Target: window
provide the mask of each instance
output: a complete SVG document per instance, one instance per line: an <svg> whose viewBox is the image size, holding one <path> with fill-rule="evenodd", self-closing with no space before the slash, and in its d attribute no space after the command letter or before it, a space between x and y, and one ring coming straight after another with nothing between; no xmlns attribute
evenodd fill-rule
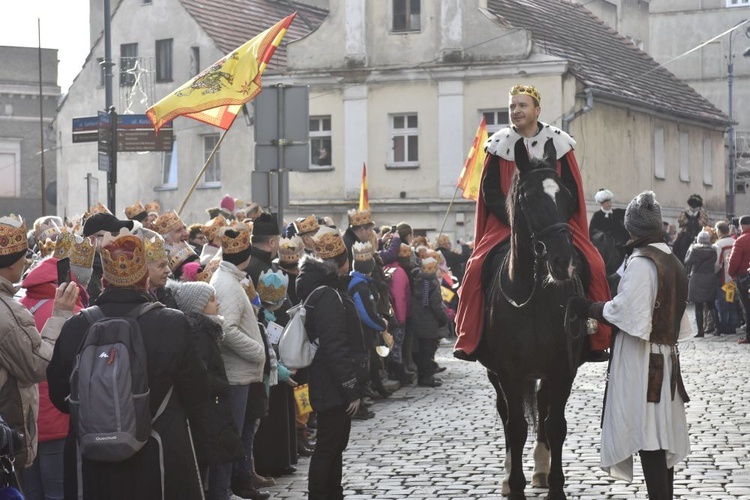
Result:
<svg viewBox="0 0 750 500"><path fill-rule="evenodd" d="M155 45L156 61L156 82L172 82L172 65L173 39L165 39L163 40L157 40Z"/></svg>
<svg viewBox="0 0 750 500"><path fill-rule="evenodd" d="M331 118L329 114L328 116L314 116L309 118L310 154L310 162L312 168L319 167L330 169L332 164L331 157L332 153Z"/></svg>
<svg viewBox="0 0 750 500"><path fill-rule="evenodd" d="M200 47L196 46L192 46L190 50L190 76L193 77L199 74L201 70L200 61Z"/></svg>
<svg viewBox="0 0 750 500"><path fill-rule="evenodd" d="M679 149L680 147L680 180L688 182L690 181L690 174L689 151L689 134L686 132L680 132Z"/></svg>
<svg viewBox="0 0 750 500"><path fill-rule="evenodd" d="M713 146L711 138L703 138L703 180L704 184L709 186L713 185ZM734 181L734 179L730 179L730 183Z"/></svg>
<svg viewBox="0 0 750 500"><path fill-rule="evenodd" d="M729 7L733 7L750 6L750 0L727 0L726 2L726 6Z"/></svg>
<svg viewBox="0 0 750 500"><path fill-rule="evenodd" d="M393 18L393 31L397 32L420 31L420 4L421 0L392 0Z"/></svg>
<svg viewBox="0 0 750 500"><path fill-rule="evenodd" d="M508 109L503 109L485 110L481 111L482 115L485 119L488 135L490 136L501 129L509 126L509 120Z"/></svg>
<svg viewBox="0 0 750 500"><path fill-rule="evenodd" d="M20 196L21 149L21 143L17 140L0 140L0 179L4 180L0 184L0 198L16 197Z"/></svg>
<svg viewBox="0 0 750 500"><path fill-rule="evenodd" d="M131 43L129 44L122 44L120 47L120 86L132 86L135 82L135 73L133 70L136 68L138 55L138 43Z"/></svg>
<svg viewBox="0 0 750 500"><path fill-rule="evenodd" d="M665 179L664 137L664 128L656 128L654 131L654 174L657 179Z"/></svg>
<svg viewBox="0 0 750 500"><path fill-rule="evenodd" d="M220 149L217 150L212 159L204 174L204 185L208 185L209 187L220 186L221 179L220 158ZM219 141L219 134L213 134L204 136L204 164Z"/></svg>
<svg viewBox="0 0 750 500"><path fill-rule="evenodd" d="M400 114L396 115L391 115L391 134L392 144L390 162L390 166L397 167L418 167L418 121L417 114Z"/></svg>
<svg viewBox="0 0 750 500"><path fill-rule="evenodd" d="M178 182L178 162L177 141L174 139L172 151L164 152L163 155L162 188L177 188Z"/></svg>

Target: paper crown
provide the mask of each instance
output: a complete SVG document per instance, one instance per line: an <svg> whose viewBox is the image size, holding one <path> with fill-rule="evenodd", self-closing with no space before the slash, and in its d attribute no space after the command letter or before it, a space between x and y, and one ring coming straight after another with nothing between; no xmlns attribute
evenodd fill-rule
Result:
<svg viewBox="0 0 750 500"><path fill-rule="evenodd" d="M346 251L346 247L338 231L323 225L313 237L313 247L315 256L322 259L327 259L336 257Z"/></svg>
<svg viewBox="0 0 750 500"><path fill-rule="evenodd" d="M517 84L511 88L509 92L509 96L520 95L528 95L536 100L537 104L541 104L541 95L535 87L531 85L527 85Z"/></svg>
<svg viewBox="0 0 750 500"><path fill-rule="evenodd" d="M279 251L278 249L280 263L285 264L296 264L300 259L304 251L304 244L301 238L296 235L289 239L285 238L281 238L279 244Z"/></svg>
<svg viewBox="0 0 750 500"><path fill-rule="evenodd" d="M368 225L373 223L370 210L366 210L360 211L356 209L348 210L348 215L349 225L353 227Z"/></svg>
<svg viewBox="0 0 750 500"><path fill-rule="evenodd" d="M171 232L182 228L184 224L177 213L173 211L168 211L161 215L155 220L154 225L155 229L160 235L164 236Z"/></svg>
<svg viewBox="0 0 750 500"><path fill-rule="evenodd" d="M372 245L368 242L361 243L359 242L355 242L352 247L353 260L358 261L370 261L373 257L373 249Z"/></svg>
<svg viewBox="0 0 750 500"><path fill-rule="evenodd" d="M294 226L296 230L297 234L301 235L309 233L313 233L317 231L320 226L317 219L316 215L311 215L304 218L299 218L294 222Z"/></svg>
<svg viewBox="0 0 750 500"><path fill-rule="evenodd" d="M192 247L186 242L182 241L170 245L166 247L169 260L169 268L173 273L183 264L191 260L196 260L199 258Z"/></svg>
<svg viewBox="0 0 750 500"><path fill-rule="evenodd" d="M432 257L425 258L421 262L421 268L424 273L429 274L433 274L437 272L439 265L438 261Z"/></svg>
<svg viewBox="0 0 750 500"><path fill-rule="evenodd" d="M38 244L38 254L40 258L43 258L51 256L55 250L56 241L52 240L51 238L47 238L46 240Z"/></svg>
<svg viewBox="0 0 750 500"><path fill-rule="evenodd" d="M161 210L160 203L156 201L152 201L154 202L148 203L144 206L144 209L149 213L150 213L154 212L158 214Z"/></svg>
<svg viewBox="0 0 750 500"><path fill-rule="evenodd" d="M201 231L206 237L209 242L211 242L215 240L219 234L219 230L223 227L228 225L226 218L220 214L219 215L210 220L207 224L201 226Z"/></svg>
<svg viewBox="0 0 750 500"><path fill-rule="evenodd" d="M245 210L247 218L254 219L258 217L262 212L262 208L260 204L254 202L249 204Z"/></svg>
<svg viewBox="0 0 750 500"><path fill-rule="evenodd" d="M18 216L11 214L11 215L0 218L0 256L11 255L28 249L27 231L25 222Z"/></svg>
<svg viewBox="0 0 750 500"><path fill-rule="evenodd" d="M262 302L273 305L283 302L286 297L289 279L288 276L281 271L273 271L269 270L261 273L258 279L257 291L260 297Z"/></svg>
<svg viewBox="0 0 750 500"><path fill-rule="evenodd" d="M34 223L34 238L38 245L45 243L47 239L51 239L54 243L61 232L61 229L65 226L61 218L56 216L45 216L37 219Z"/></svg>
<svg viewBox="0 0 750 500"><path fill-rule="evenodd" d="M111 236L108 232L104 237L101 252L103 275L104 279L110 284L117 287L128 287L136 285L147 276L148 270L143 240L137 236L130 233L127 229L123 228L117 236Z"/></svg>
<svg viewBox="0 0 750 500"><path fill-rule="evenodd" d="M408 245L404 243L403 242L400 246L398 254L399 259L400 258L408 258L412 256L412 248Z"/></svg>
<svg viewBox="0 0 750 500"><path fill-rule="evenodd" d="M219 259L212 259L207 263L201 271L196 274L196 280L205 282L210 283L212 277L215 272L218 268L220 264L221 260Z"/></svg>
<svg viewBox="0 0 750 500"><path fill-rule="evenodd" d="M57 239L54 250L54 257L58 259L69 258L71 265L77 266L83 268L92 268L95 256L96 245L92 239L64 230Z"/></svg>
<svg viewBox="0 0 750 500"><path fill-rule="evenodd" d="M219 231L222 251L225 254L236 254L242 252L247 249L250 245L251 232L244 223L240 223L235 225L222 227ZM237 232L238 236L232 237L226 233L231 230Z"/></svg>
<svg viewBox="0 0 750 500"><path fill-rule="evenodd" d="M168 256L163 237L156 232L145 228L140 229L140 231L143 236L144 243L144 247L146 254L147 264L156 263L164 260L168 260Z"/></svg>
<svg viewBox="0 0 750 500"><path fill-rule="evenodd" d="M146 217L147 213L146 209L140 201L138 201L133 205L125 207L125 213L126 217L130 220L135 220L136 217L141 216Z"/></svg>

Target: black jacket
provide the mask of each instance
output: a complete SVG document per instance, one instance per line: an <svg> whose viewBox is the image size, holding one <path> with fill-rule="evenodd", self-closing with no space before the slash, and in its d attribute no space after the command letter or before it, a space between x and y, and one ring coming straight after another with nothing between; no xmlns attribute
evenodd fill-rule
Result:
<svg viewBox="0 0 750 500"><path fill-rule="evenodd" d="M170 388L175 387L165 411L153 425L153 429L160 434L163 443L165 470L165 492L170 499L202 499L196 462L190 441L186 417L193 417L201 406L210 404L209 385L205 370L193 342L186 317L179 311L161 307L146 313L139 320L146 351L151 413L155 414ZM83 459L82 470L85 499L129 500L134 498L153 499L161 497L161 486L158 442L151 438L144 447L130 459L115 463L99 462ZM47 370L50 400L63 413L69 413L66 397L70 394L70 377L80 343L89 326L88 320L80 312L66 322L55 345L53 355ZM123 316L152 298L145 291L111 287L103 291L96 301L106 316ZM65 446L64 459L64 480L65 498L77 498L76 428L71 424Z"/></svg>
<svg viewBox="0 0 750 500"><path fill-rule="evenodd" d="M447 324L448 319L442 304L442 297L440 288L435 275L426 275L419 271L415 270L414 277L414 285L412 289L411 314L410 328L415 337L419 339L438 339L445 335L440 329Z"/></svg>
<svg viewBox="0 0 750 500"><path fill-rule="evenodd" d="M355 306L345 291L335 292L340 282L335 267L331 268L325 263L312 257L304 256L300 264L300 272L296 284L300 299L304 300L318 287L324 285L327 287L316 292L307 304L307 315L305 325L310 339L319 341L319 348L309 369L310 400L315 411L323 411L345 405L360 398L361 392L358 374L362 377L362 361L366 372L367 352L364 345L362 330Z"/></svg>

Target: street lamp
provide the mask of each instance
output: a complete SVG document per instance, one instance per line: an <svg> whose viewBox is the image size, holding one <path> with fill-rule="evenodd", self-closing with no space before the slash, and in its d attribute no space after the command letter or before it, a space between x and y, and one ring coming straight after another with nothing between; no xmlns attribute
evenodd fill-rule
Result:
<svg viewBox="0 0 750 500"><path fill-rule="evenodd" d="M729 192L727 198L727 216L730 222L735 215L735 195L736 187L735 183L736 161L736 143L733 113L733 81L734 77L733 66L733 39L738 30L734 29L730 34L729 40L728 61L727 75L729 110L728 108L729 120L728 134L729 176ZM745 19L735 25L736 28L747 23L750 19ZM743 57L750 57L750 47L743 52ZM746 37L750 38L750 24L745 30Z"/></svg>

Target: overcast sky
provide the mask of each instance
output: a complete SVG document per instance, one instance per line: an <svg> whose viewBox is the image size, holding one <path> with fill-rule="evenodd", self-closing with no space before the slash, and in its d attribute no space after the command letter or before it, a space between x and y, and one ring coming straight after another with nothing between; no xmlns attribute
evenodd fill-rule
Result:
<svg viewBox="0 0 750 500"><path fill-rule="evenodd" d="M22 0L7 9L5 21L0 32L0 46L38 47L39 43L38 18L41 23L41 48L58 49L58 82L62 92L66 93L73 80L80 70L89 51L89 0Z"/></svg>

